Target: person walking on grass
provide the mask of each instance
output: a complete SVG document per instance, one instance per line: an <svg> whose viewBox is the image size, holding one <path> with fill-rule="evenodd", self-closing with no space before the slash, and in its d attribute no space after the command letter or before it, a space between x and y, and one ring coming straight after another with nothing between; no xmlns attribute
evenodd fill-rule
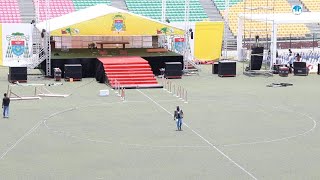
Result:
<svg viewBox="0 0 320 180"><path fill-rule="evenodd" d="M178 105L177 108L174 113L174 120L176 121L177 125L177 129L178 131L182 131L182 125L183 121L182 123L183 117L183 112Z"/></svg>
<svg viewBox="0 0 320 180"><path fill-rule="evenodd" d="M4 97L2 101L3 114L3 118L9 118L9 110L10 98L6 96L8 95L5 93L4 92Z"/></svg>

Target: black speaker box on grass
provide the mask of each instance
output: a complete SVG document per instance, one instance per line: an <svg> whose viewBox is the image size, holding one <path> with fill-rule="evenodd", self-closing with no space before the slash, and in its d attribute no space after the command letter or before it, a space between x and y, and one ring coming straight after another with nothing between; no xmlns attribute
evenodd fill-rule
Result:
<svg viewBox="0 0 320 180"><path fill-rule="evenodd" d="M80 64L65 64L64 70L65 70L64 74L64 78L82 79L82 65Z"/></svg>
<svg viewBox="0 0 320 180"><path fill-rule="evenodd" d="M219 67L219 63L218 62L214 62L212 65L212 74L218 74Z"/></svg>
<svg viewBox="0 0 320 180"><path fill-rule="evenodd" d="M221 77L232 77L236 76L236 62L234 61L219 61L218 71L218 75Z"/></svg>
<svg viewBox="0 0 320 180"><path fill-rule="evenodd" d="M306 62L294 62L293 65L294 71L294 75L298 75L307 76L308 74L308 69L306 65Z"/></svg>
<svg viewBox="0 0 320 180"><path fill-rule="evenodd" d="M251 57L250 66L250 70L260 70L262 65L263 57L263 55L264 47L254 47L256 48L252 48Z"/></svg>
<svg viewBox="0 0 320 180"><path fill-rule="evenodd" d="M166 62L165 65L165 71L164 73L165 77L170 78L181 78L182 76L182 68L183 70L182 63L180 62Z"/></svg>
<svg viewBox="0 0 320 180"><path fill-rule="evenodd" d="M11 82L17 82L15 81L22 82L26 82L27 80L27 67L10 67L9 70L8 81Z"/></svg>

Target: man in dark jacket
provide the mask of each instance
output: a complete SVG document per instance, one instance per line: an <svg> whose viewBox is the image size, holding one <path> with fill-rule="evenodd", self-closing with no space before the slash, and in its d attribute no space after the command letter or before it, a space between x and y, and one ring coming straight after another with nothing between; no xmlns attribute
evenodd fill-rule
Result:
<svg viewBox="0 0 320 180"><path fill-rule="evenodd" d="M4 92L4 97L2 102L3 114L3 118L9 118L9 110L10 98L6 96L8 95L5 93Z"/></svg>
<svg viewBox="0 0 320 180"><path fill-rule="evenodd" d="M178 105L177 108L175 112L174 113L174 120L176 120L177 126L178 131L180 131L183 129L181 128L182 126L183 112Z"/></svg>

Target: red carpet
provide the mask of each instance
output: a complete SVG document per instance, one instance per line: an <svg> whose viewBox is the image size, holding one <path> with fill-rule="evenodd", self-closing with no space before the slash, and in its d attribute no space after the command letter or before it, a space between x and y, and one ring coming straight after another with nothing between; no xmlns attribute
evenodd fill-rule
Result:
<svg viewBox="0 0 320 180"><path fill-rule="evenodd" d="M119 82L121 87L128 88L146 88L163 87L159 85L152 71L150 66L147 61L140 57L107 57L105 58L98 58L103 64L107 79L112 88L115 88L115 81Z"/></svg>

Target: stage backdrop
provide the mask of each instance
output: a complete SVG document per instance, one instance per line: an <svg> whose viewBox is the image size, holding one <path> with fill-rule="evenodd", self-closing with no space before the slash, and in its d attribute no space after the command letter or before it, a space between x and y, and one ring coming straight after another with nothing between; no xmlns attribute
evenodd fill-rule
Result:
<svg viewBox="0 0 320 180"><path fill-rule="evenodd" d="M221 55L222 47L223 36L224 26L223 22L196 22L195 27L195 32L194 36L195 40L194 45L194 55L197 60L204 61L208 61L217 60L219 59Z"/></svg>
<svg viewBox="0 0 320 180"><path fill-rule="evenodd" d="M31 55L32 51L32 25L30 24L10 24L4 23L0 25L0 65L7 66L24 66L30 62Z"/></svg>

